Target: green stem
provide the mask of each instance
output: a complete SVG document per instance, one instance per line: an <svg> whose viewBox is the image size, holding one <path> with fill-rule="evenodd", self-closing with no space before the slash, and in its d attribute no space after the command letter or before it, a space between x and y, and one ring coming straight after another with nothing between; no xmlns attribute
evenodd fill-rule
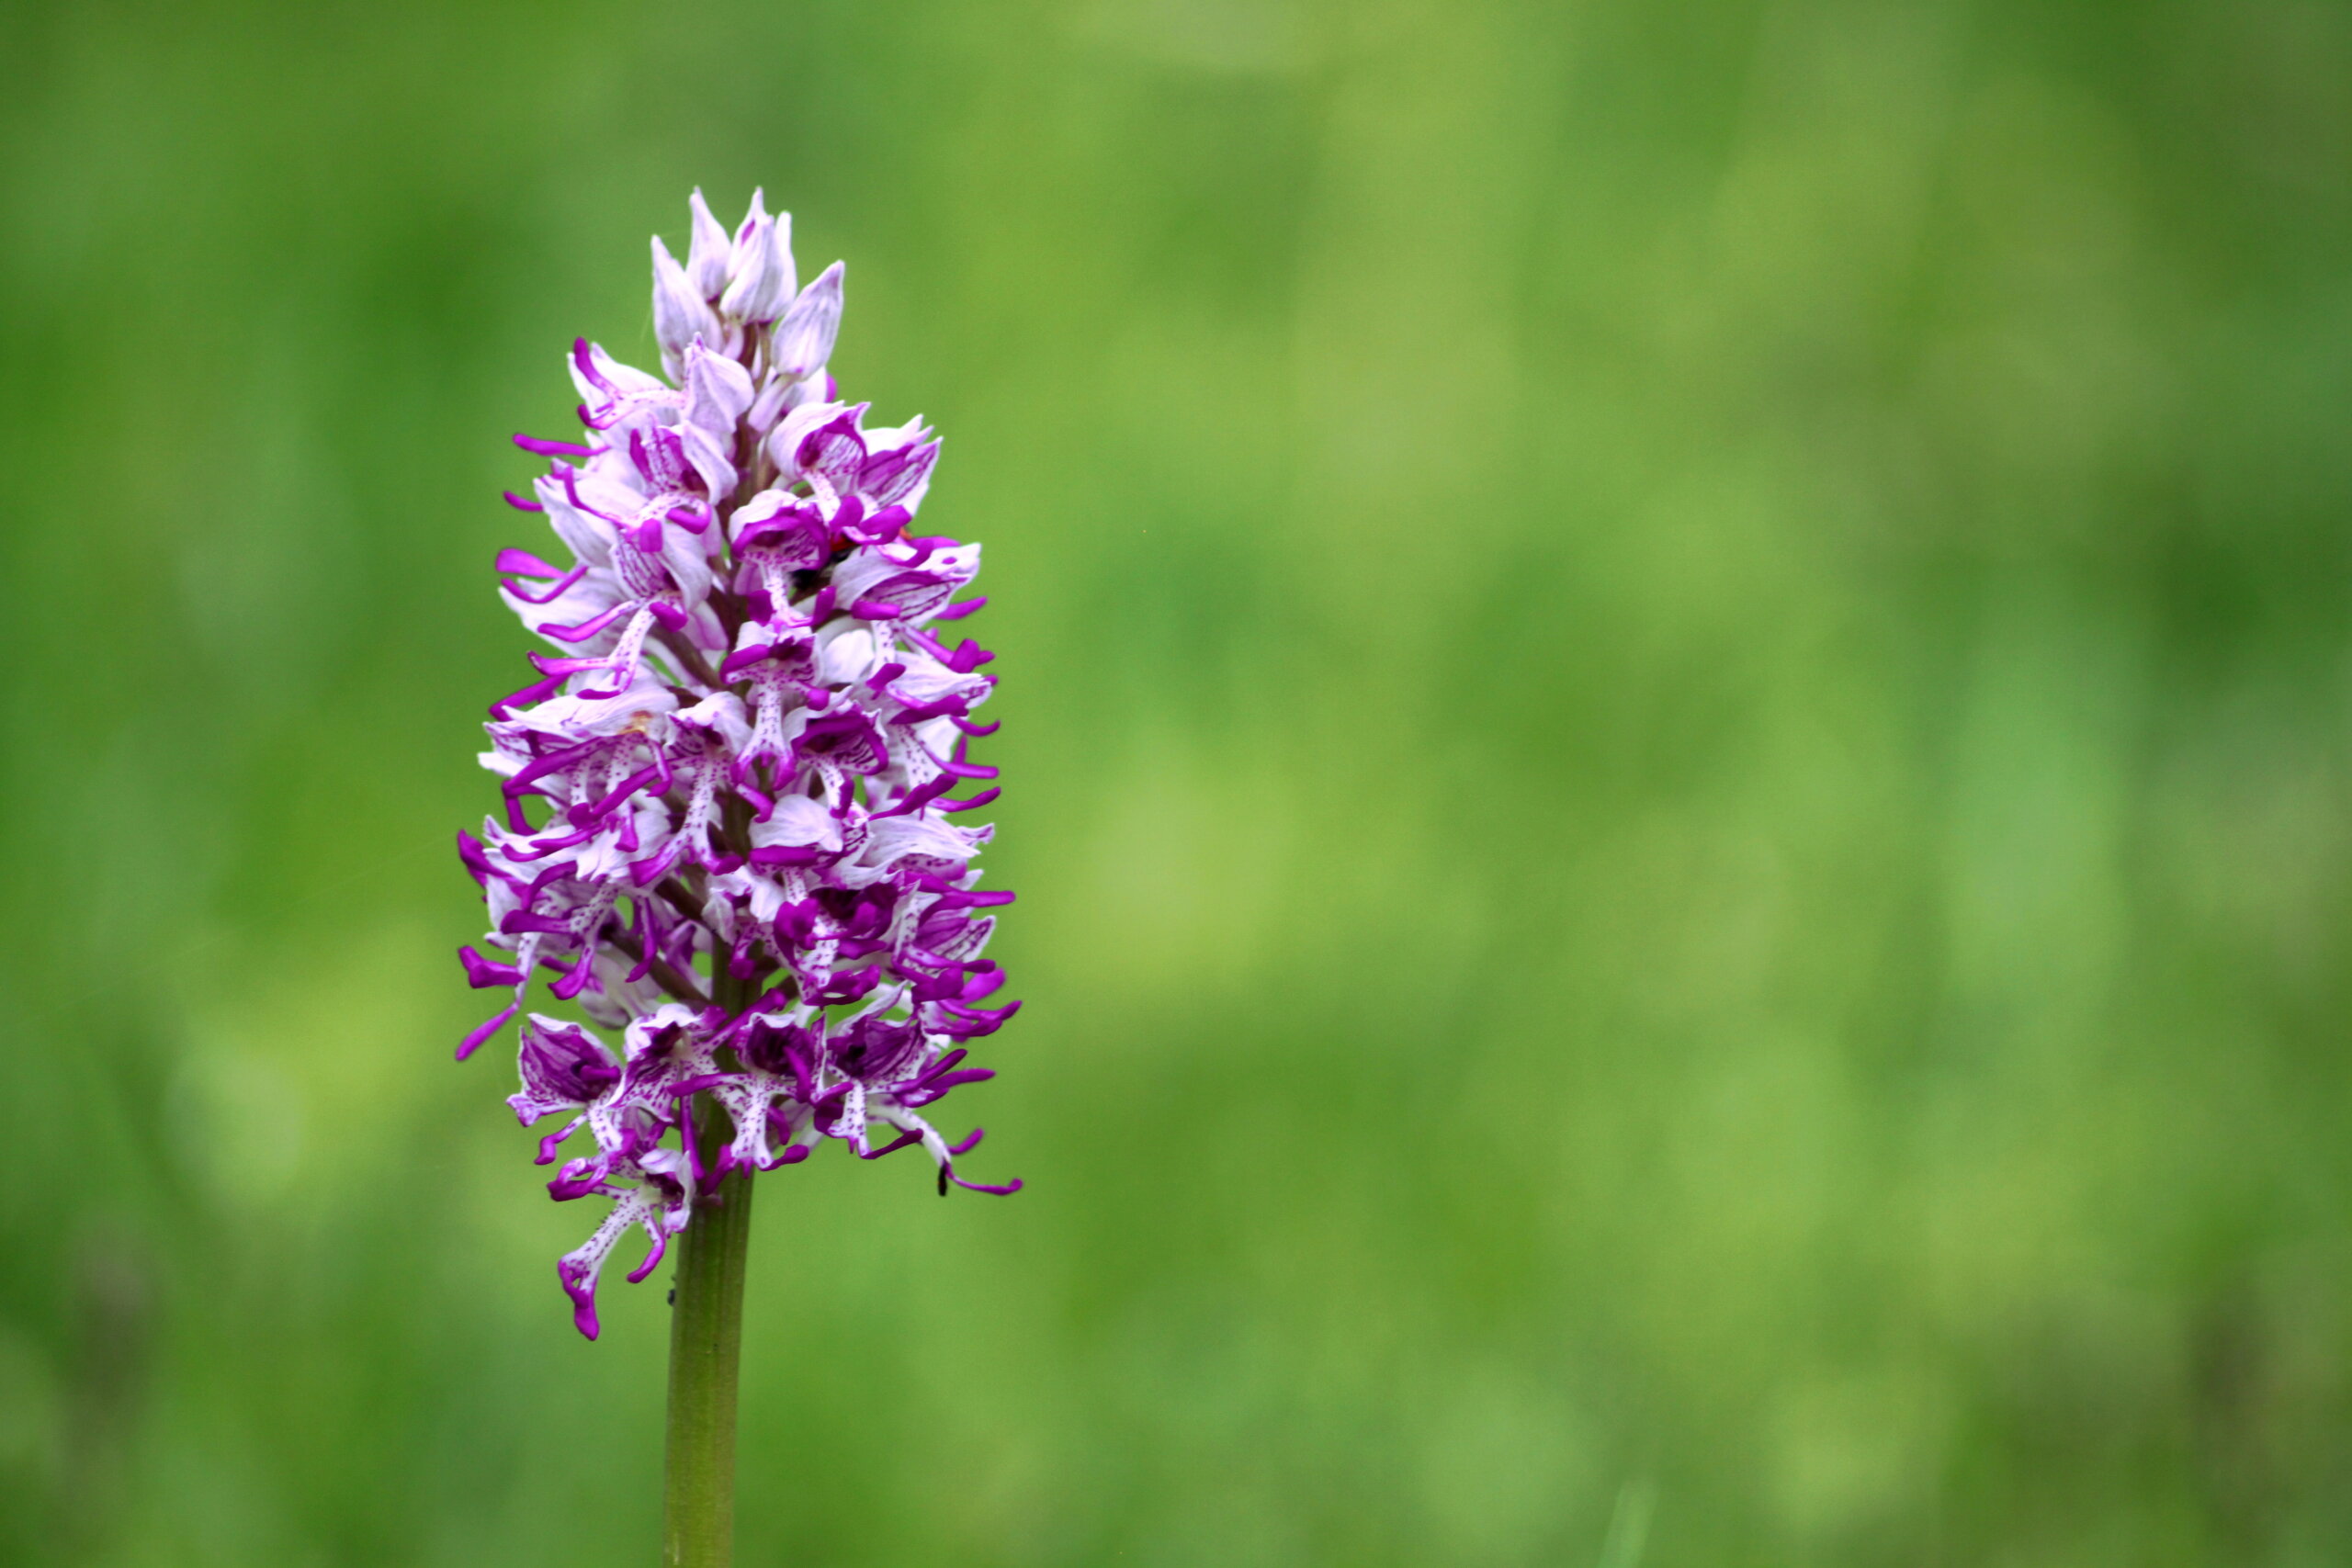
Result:
<svg viewBox="0 0 2352 1568"><path fill-rule="evenodd" d="M730 1568L732 1551L739 1353L752 1192L752 1172L734 1171L712 1193L697 1194L690 1224L676 1237L666 1451L663 1568ZM697 1145L715 1153L730 1135L729 1117L707 1095L697 1097Z"/></svg>

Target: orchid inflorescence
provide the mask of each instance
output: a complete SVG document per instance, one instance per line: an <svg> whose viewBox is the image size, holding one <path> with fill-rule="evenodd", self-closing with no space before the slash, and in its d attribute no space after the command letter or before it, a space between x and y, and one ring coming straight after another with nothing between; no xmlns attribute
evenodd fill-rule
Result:
<svg viewBox="0 0 2352 1568"><path fill-rule="evenodd" d="M582 1334L596 1337L596 1279L617 1241L634 1225L650 1239L641 1280L722 1176L797 1163L828 1137L871 1159L920 1143L947 1185L1007 1193L955 1174L981 1131L950 1145L922 1112L956 1086L993 1076L962 1065L967 1040L994 1032L1019 1005L984 1006L1004 976L981 953L1011 893L979 891L972 859L991 830L952 821L999 793L950 794L996 775L967 756L992 656L967 637L951 649L933 626L978 609L984 599L952 602L978 573L979 547L910 532L940 447L922 422L866 429L866 404L843 405L826 369L842 311L842 265L797 287L786 214L766 215L759 194L731 239L695 192L686 262L653 239L653 323L666 379L618 363L582 339L570 358L585 441L515 440L552 462L516 508L543 514L572 558L567 566L514 548L498 557L502 597L557 653L530 656L542 678L492 705L483 765L503 777L503 811L459 846L491 910L490 954L460 950L475 987L513 987L514 1000L464 1039L461 1061L517 1014L533 975L624 1041L619 1052L582 1024L532 1012L519 1026L522 1090L508 1100L525 1124L569 1115L539 1145L541 1165L583 1127L594 1146L564 1161L548 1188L555 1198L610 1197L611 1213L558 1267ZM697 1138L692 1106L698 1094L725 1109Z"/></svg>

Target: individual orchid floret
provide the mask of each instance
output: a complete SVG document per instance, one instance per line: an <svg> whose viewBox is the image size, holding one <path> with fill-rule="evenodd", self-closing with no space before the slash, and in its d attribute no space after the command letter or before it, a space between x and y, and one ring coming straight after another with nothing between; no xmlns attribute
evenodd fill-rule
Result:
<svg viewBox="0 0 2352 1568"><path fill-rule="evenodd" d="M728 278L718 307L729 317L754 326L775 321L794 300L797 288L794 259L789 245L790 214L771 217L763 212L762 193L755 191L747 215L733 242Z"/></svg>
<svg viewBox="0 0 2352 1568"><path fill-rule="evenodd" d="M828 367L842 320L844 272L839 262L800 285L786 213L768 214L760 197L730 232L695 193L684 258L652 240L652 314L662 374L632 368L584 340L568 356L583 429L579 440L515 439L548 467L512 504L544 518L552 540L498 555L499 594L544 648L530 656L537 678L492 705L482 765L499 779L498 807L458 844L490 913L489 933L460 952L469 982L509 999L459 1046L461 1060L521 1014L537 982L586 1021L529 1011L517 1030L520 1089L508 1101L526 1126L553 1122L537 1150L556 1199L603 1198L611 1209L558 1269L582 1332L594 1337L596 1281L629 1230L646 1235L640 1280L734 1176L797 1164L829 1138L870 1159L919 1145L933 1159L939 1187L1010 1193L956 1174L980 1134L952 1143L929 1120L949 1089L992 1076L960 1063L1019 1006L995 1002L1005 976L983 953L1009 893L981 889L975 859L990 832L956 820L996 797L969 746L996 728L973 717L995 689L988 650L940 629L986 603L963 596L980 568L979 547L914 530L941 448L922 421L869 429L866 405L842 402Z"/></svg>
<svg viewBox="0 0 2352 1568"><path fill-rule="evenodd" d="M601 1331L594 1301L598 1280L608 1255L632 1226L642 1228L650 1243L645 1259L626 1277L631 1283L640 1282L658 1266L671 1238L688 1224L695 1189L692 1162L677 1149L655 1147L632 1160L620 1162L619 1179L600 1179L579 1196L589 1192L616 1199L614 1206L584 1243L559 1259L559 1280L572 1302L575 1328L592 1341Z"/></svg>

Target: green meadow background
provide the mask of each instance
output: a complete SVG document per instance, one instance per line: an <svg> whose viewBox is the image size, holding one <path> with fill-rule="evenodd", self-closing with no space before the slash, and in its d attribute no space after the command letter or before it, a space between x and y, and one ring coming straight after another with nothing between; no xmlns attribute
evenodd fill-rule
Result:
<svg viewBox="0 0 2352 1568"><path fill-rule="evenodd" d="M747 1568L1394 1568L2342 1564L2352 1542L2352 8L2321 0L950 0L0 4L1 763L0 1562L118 1568L572 1568L656 1561L663 1285L607 1282L604 1341L575 1337L553 1268L594 1216L548 1201L510 1113L507 1047L453 1066L453 1043L484 1010L452 958L481 919L450 843L494 798L473 760L483 704L520 682L526 640L491 592L490 558L537 527L495 499L532 469L507 433L564 431L574 333L650 360L645 236L682 237L695 184L732 220L756 183L794 213L803 269L849 261L844 387L948 436L925 521L986 543L1006 783L990 877L1022 892L997 945L1027 1004L948 1120L991 1128L978 1172L1026 1193L939 1201L920 1162L823 1158L762 1181L748 1311L740 1560Z"/></svg>

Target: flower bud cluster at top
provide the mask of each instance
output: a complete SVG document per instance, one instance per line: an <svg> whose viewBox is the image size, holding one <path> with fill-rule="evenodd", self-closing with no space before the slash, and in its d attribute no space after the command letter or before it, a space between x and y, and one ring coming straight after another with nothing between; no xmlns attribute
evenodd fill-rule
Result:
<svg viewBox="0 0 2352 1568"><path fill-rule="evenodd" d="M865 404L843 405L826 369L842 316L842 265L797 285L786 214L766 215L759 195L731 238L695 193L685 263L653 240L653 320L666 379L623 365L583 340L571 355L584 441L515 440L553 461L517 508L545 514L570 563L509 548L498 557L502 597L557 652L531 655L542 679L493 705L483 765L503 777L503 811L459 846L491 910L490 954L460 950L474 987L512 988L514 999L464 1040L461 1061L516 1015L534 973L622 1041L619 1050L580 1023L530 1012L519 1027L522 1089L509 1102L525 1123L568 1117L539 1146L541 1165L583 1128L594 1145L564 1161L549 1187L555 1198L608 1197L612 1212L558 1269L582 1334L596 1336L595 1282L608 1254L633 1224L650 1238L640 1280L721 1175L797 1163L830 1137L870 1159L920 1143L947 1184L1001 1193L955 1174L980 1131L951 1146L922 1112L955 1086L993 1075L960 1066L967 1039L993 1032L1019 1005L987 1006L1004 976L982 953L1007 893L980 891L973 858L991 830L952 820L997 796L967 746L995 728L971 716L993 688L987 650L933 630L985 603L955 598L978 573L979 547L912 529L940 448L922 423L867 429ZM690 1105L703 1092L725 1110L731 1132L707 1119L699 1146Z"/></svg>

